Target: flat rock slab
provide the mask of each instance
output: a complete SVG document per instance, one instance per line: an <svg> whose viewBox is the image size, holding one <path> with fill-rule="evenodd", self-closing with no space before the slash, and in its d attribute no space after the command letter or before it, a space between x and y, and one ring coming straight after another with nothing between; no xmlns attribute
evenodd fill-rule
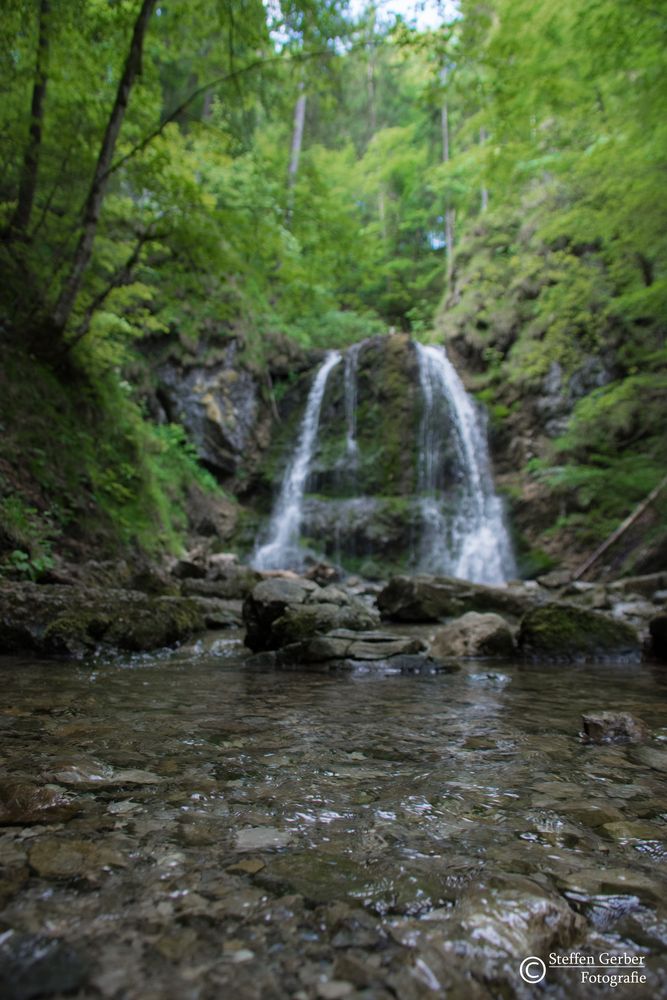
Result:
<svg viewBox="0 0 667 1000"><path fill-rule="evenodd" d="M45 772L45 777L49 780L67 786L81 786L89 788L117 787L127 785L151 785L160 783L163 779L155 773L141 769L120 769L116 770L106 763L91 759L65 759L55 762L50 769Z"/></svg>
<svg viewBox="0 0 667 1000"><path fill-rule="evenodd" d="M418 637L397 637L390 634L378 632L351 632L347 630L336 630L320 636L315 636L306 640L288 645L279 651L278 664L292 663L296 664L313 663L321 663L334 660L383 661L399 656L421 654L426 646Z"/></svg>
<svg viewBox="0 0 667 1000"><path fill-rule="evenodd" d="M283 848L289 845L293 838L292 832L272 827L255 827L238 830L236 834L236 850L243 852L253 852L257 851ZM260 871L257 867L254 871Z"/></svg>

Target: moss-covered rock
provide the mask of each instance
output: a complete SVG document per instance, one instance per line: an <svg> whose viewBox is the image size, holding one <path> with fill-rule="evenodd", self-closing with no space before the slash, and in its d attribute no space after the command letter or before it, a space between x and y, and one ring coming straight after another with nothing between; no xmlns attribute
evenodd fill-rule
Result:
<svg viewBox="0 0 667 1000"><path fill-rule="evenodd" d="M518 644L524 655L537 658L574 660L613 657L640 656L640 643L636 631L626 624L595 611L560 602L553 602L530 610L521 621L518 638Z"/></svg>
<svg viewBox="0 0 667 1000"><path fill-rule="evenodd" d="M359 630L372 628L378 621L377 614L372 612L358 600L350 598L349 602L339 605L324 603L311 604L288 607L282 616L272 624L272 637L278 647L304 640L333 630L344 629Z"/></svg>
<svg viewBox="0 0 667 1000"><path fill-rule="evenodd" d="M152 597L136 591L56 585L42 586L30 583L0 586L0 653L33 650L40 653L80 656L104 649L113 650L144 651L171 645L183 640L204 627L204 620L195 603L186 598L174 597Z"/></svg>
<svg viewBox="0 0 667 1000"><path fill-rule="evenodd" d="M307 579L267 579L256 586L243 604L243 617L247 628L245 644L255 652L272 650L338 629L360 630L373 628L379 620L377 613L351 594L336 587L320 587Z"/></svg>

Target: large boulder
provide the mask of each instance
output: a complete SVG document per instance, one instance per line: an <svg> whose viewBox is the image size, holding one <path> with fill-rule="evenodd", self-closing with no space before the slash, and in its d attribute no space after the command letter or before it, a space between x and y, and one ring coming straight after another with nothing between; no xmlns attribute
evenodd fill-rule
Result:
<svg viewBox="0 0 667 1000"><path fill-rule="evenodd" d="M640 642L636 631L630 626L599 612L560 602L553 602L530 610L521 621L518 637L519 647L525 655L535 658L573 660L631 656L638 657L640 652Z"/></svg>
<svg viewBox="0 0 667 1000"><path fill-rule="evenodd" d="M501 616L491 613L470 612L450 623L436 633L430 645L430 655L438 659L446 659L453 657L511 656L515 651L515 644L511 628Z"/></svg>
<svg viewBox="0 0 667 1000"><path fill-rule="evenodd" d="M518 619L541 599L535 592L523 587L493 587L449 577L439 577L421 574L413 576L394 576L378 596L378 606L384 618L402 621L435 622L459 616L471 611L482 612L494 612Z"/></svg>
<svg viewBox="0 0 667 1000"><path fill-rule="evenodd" d="M377 613L359 600L336 586L320 587L311 580L273 578L260 582L246 598L243 607L243 616L247 631L245 643L254 651L272 650L341 628L355 630L372 629L378 622Z"/></svg>
<svg viewBox="0 0 667 1000"><path fill-rule="evenodd" d="M177 597L154 597L135 591L60 585L41 586L33 583L0 585L0 653L32 650L40 653L82 655L104 649L113 650L145 651L171 645L188 637L205 626L201 613L191 600Z"/></svg>

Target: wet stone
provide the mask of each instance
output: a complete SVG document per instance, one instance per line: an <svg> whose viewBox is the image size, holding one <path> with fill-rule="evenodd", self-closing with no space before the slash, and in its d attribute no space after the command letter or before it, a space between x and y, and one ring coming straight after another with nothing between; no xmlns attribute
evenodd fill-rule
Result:
<svg viewBox="0 0 667 1000"><path fill-rule="evenodd" d="M608 804L591 800L570 801L561 802L558 807L567 817L590 828L596 828L622 819L623 815L617 808Z"/></svg>
<svg viewBox="0 0 667 1000"><path fill-rule="evenodd" d="M583 730L585 738L592 742L600 743L605 742L640 742L647 738L648 734L647 728L643 722L627 712L609 711L586 712L582 717Z"/></svg>
<svg viewBox="0 0 667 1000"><path fill-rule="evenodd" d="M30 864L39 876L50 878L78 878L98 873L101 869L113 867L125 867L128 861L112 846L74 839L66 840L43 838L38 841L29 853Z"/></svg>
<svg viewBox="0 0 667 1000"><path fill-rule="evenodd" d="M658 840L665 837L667 831L647 822L639 821L632 822L622 821L605 823L602 828L602 832L614 840L645 841Z"/></svg>
<svg viewBox="0 0 667 1000"><path fill-rule="evenodd" d="M239 830L236 834L236 850L241 851L249 851L279 849L287 846L293 838L290 832L271 827L257 827Z"/></svg>
<svg viewBox="0 0 667 1000"><path fill-rule="evenodd" d="M634 762L645 765L655 771L662 773L667 773L667 751L647 746L643 746L632 750L630 754L630 759Z"/></svg>
<svg viewBox="0 0 667 1000"><path fill-rule="evenodd" d="M63 789L53 785L39 785L18 781L1 781L0 786L0 825L23 825L33 823L53 823L68 819L80 811L81 806L64 793Z"/></svg>
<svg viewBox="0 0 667 1000"><path fill-rule="evenodd" d="M80 988L88 978L88 965L70 945L63 941L42 935L17 933L10 931L0 936L0 994L4 1000L29 1000L33 998L69 992Z"/></svg>

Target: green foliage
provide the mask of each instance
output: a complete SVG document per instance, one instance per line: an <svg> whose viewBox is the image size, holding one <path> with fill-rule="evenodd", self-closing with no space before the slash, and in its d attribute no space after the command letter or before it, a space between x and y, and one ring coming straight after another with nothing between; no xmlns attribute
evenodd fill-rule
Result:
<svg viewBox="0 0 667 1000"><path fill-rule="evenodd" d="M48 516L42 516L36 508L26 504L23 498L13 492L0 498L0 576L5 575L16 576L36 580L53 566L51 546L54 529Z"/></svg>

